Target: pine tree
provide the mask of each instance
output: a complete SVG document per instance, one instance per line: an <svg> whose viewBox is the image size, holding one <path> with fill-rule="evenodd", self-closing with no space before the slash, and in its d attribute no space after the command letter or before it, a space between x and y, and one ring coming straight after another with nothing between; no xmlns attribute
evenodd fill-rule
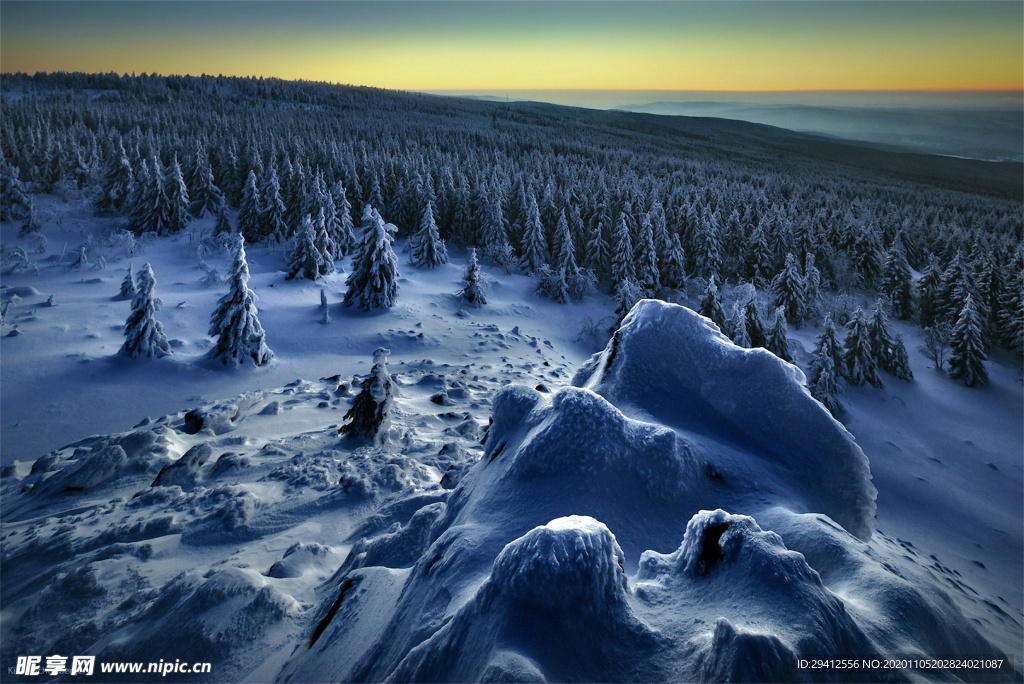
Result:
<svg viewBox="0 0 1024 684"><path fill-rule="evenodd" d="M729 323L731 338L734 344L740 347L749 349L754 347L751 340L748 330L746 308L742 306L737 301L733 308L733 314Z"/></svg>
<svg viewBox="0 0 1024 684"><path fill-rule="evenodd" d="M723 333L727 330L727 318L720 300L715 275L711 274L708 279L699 307L699 313L704 316L713 321Z"/></svg>
<svg viewBox="0 0 1024 684"><path fill-rule="evenodd" d="M750 341L751 348L767 348L767 337L755 296L751 296L743 308L746 331Z"/></svg>
<svg viewBox="0 0 1024 684"><path fill-rule="evenodd" d="M952 351L949 357L950 378L963 380L966 386L971 387L987 384L988 376L984 363L987 358L984 348L983 340L982 321L972 297L969 293L953 328L950 344Z"/></svg>
<svg viewBox="0 0 1024 684"><path fill-rule="evenodd" d="M828 358L833 374L842 374L841 370L844 366L843 351L838 336L838 332L832 321L830 314L826 314L823 325L823 331L816 337L815 350L809 363L808 372L809 386L813 386L818 382L820 374L825 371L824 358Z"/></svg>
<svg viewBox="0 0 1024 684"><path fill-rule="evenodd" d="M387 357L390 351L384 348L378 348L373 354L373 364L370 375L362 381L360 391L355 398L351 409L343 416L347 422L341 426L338 433L359 439L372 439L375 445L380 446L386 441L395 399L398 394L398 389L387 368Z"/></svg>
<svg viewBox="0 0 1024 684"><path fill-rule="evenodd" d="M122 142L119 138L109 158L107 169L101 184L101 191L96 200L96 207L99 212L106 213L119 210L127 204L134 179L134 175L131 164L124 149ZM7 192L4 192L5 202L9 201Z"/></svg>
<svg viewBox="0 0 1024 684"><path fill-rule="evenodd" d="M337 181L332 188L331 192L334 203L337 220L336 226L337 234L331 235L339 252L333 256L337 258L349 255L355 245L354 228L352 217L352 208L347 198L345 187L341 181Z"/></svg>
<svg viewBox="0 0 1024 684"><path fill-rule="evenodd" d="M147 262L136 276L136 290L132 302L131 311L124 327L125 342L119 351L120 355L133 359L144 357L149 358L170 355L171 351L161 323L156 320L156 312L162 303L155 295L155 287L156 283L151 266Z"/></svg>
<svg viewBox="0 0 1024 684"><path fill-rule="evenodd" d="M325 217L323 205L318 208L316 216L313 220L314 236L314 245L319 255L318 272L321 276L335 273L335 259L334 255L338 250L336 243L332 240L328 226L328 221Z"/></svg>
<svg viewBox="0 0 1024 684"><path fill-rule="evenodd" d="M654 241L654 237L650 214L645 212L640 221L640 225L637 237L636 252L636 277L641 284L647 296L655 296L661 291L661 276L658 265L658 256Z"/></svg>
<svg viewBox="0 0 1024 684"><path fill-rule="evenodd" d="M615 312L618 317L620 323L638 301L643 300L643 291L641 285L634 279L628 277L615 285L614 296L617 306Z"/></svg>
<svg viewBox="0 0 1024 684"><path fill-rule="evenodd" d="M477 261L476 252L476 248L470 248L468 262L464 277L464 287L459 291L459 295L472 305L479 306L486 304L486 299L483 290L483 282L480 270Z"/></svg>
<svg viewBox="0 0 1024 684"><path fill-rule="evenodd" d="M882 278L882 293L889 298L895 317L902 320L909 319L913 312L913 286L911 270L901 241L897 238L893 243L886 257Z"/></svg>
<svg viewBox="0 0 1024 684"><path fill-rule="evenodd" d="M257 184L256 173L250 169L242 194L237 217L237 230L247 242L256 243L261 237L261 201Z"/></svg>
<svg viewBox="0 0 1024 684"><path fill-rule="evenodd" d="M868 330L871 352L878 366L891 373L895 363L895 355L894 342L889 331L888 318L885 311L885 300L880 298L875 307L868 322Z"/></svg>
<svg viewBox="0 0 1024 684"><path fill-rule="evenodd" d="M862 310L858 307L847 326L847 333L844 339L844 360L847 380L853 385L860 386L866 382L876 387L883 387L882 383L877 373L876 360L871 348L871 339L868 322Z"/></svg>
<svg viewBox="0 0 1024 684"><path fill-rule="evenodd" d="M435 221L433 202L428 199L422 210L420 229L411 237L411 260L413 265L419 267L433 268L448 262L448 255L444 242L440 237L439 231Z"/></svg>
<svg viewBox="0 0 1024 684"><path fill-rule="evenodd" d="M614 248L612 256L611 269L612 283L616 285L628 280L636 282L636 276L633 243L626 211L621 211L612 238Z"/></svg>
<svg viewBox="0 0 1024 684"><path fill-rule="evenodd" d="M721 273L722 265L721 248L716 214L700 217L692 239L692 248L694 264L693 274L702 277L708 277L713 274Z"/></svg>
<svg viewBox="0 0 1024 684"><path fill-rule="evenodd" d="M264 331L258 319L258 311L256 307L257 295L248 287L249 273L244 247L245 239L239 235L236 241L229 292L220 299L211 317L209 334L218 338L208 356L226 365L235 366L241 365L248 357L257 366L266 365L275 356L266 344Z"/></svg>
<svg viewBox="0 0 1024 684"><path fill-rule="evenodd" d="M172 162L165 170L160 188L159 211L160 233L176 233L184 230L192 219L189 209L189 198L179 163L175 154Z"/></svg>
<svg viewBox="0 0 1024 684"><path fill-rule="evenodd" d="M393 249L394 238L380 214L369 205L364 208L364 222L360 243L357 247L351 274L346 281L347 289L344 299L345 306L355 306L364 311L379 308L389 308L393 306L397 298L399 275L396 256Z"/></svg>
<svg viewBox="0 0 1024 684"><path fill-rule="evenodd" d="M819 312L819 306L821 298L820 288L821 286L821 273L815 264L815 256L811 253L807 253L805 259L803 276L805 287L805 309L804 316L805 320L816 320Z"/></svg>
<svg viewBox="0 0 1024 684"><path fill-rule="evenodd" d="M132 231L138 234L158 231L160 224L157 212L159 204L160 182L151 171L147 161L143 159L141 163L130 194L129 205L129 226Z"/></svg>
<svg viewBox="0 0 1024 684"><path fill-rule="evenodd" d="M838 395L841 391L834 362L831 356L823 350L817 349L811 360L817 369L814 380L810 382L808 388L812 397L819 401L833 416L837 416L843 409L838 399Z"/></svg>
<svg viewBox="0 0 1024 684"><path fill-rule="evenodd" d="M891 367L887 369L898 379L910 381L913 377L913 374L909 364L909 358L901 335L897 334L893 342L893 347Z"/></svg>
<svg viewBox="0 0 1024 684"><path fill-rule="evenodd" d="M920 325L925 328L932 326L940 316L939 291L941 287L942 272L934 255L930 255L929 262L916 285L919 320Z"/></svg>
<svg viewBox="0 0 1024 684"><path fill-rule="evenodd" d="M125 299L134 297L137 289L131 264L130 263L127 272L127 273L121 284L120 288L119 297Z"/></svg>
<svg viewBox="0 0 1024 684"><path fill-rule="evenodd" d="M774 312L773 319L766 336L766 346L765 348L784 361L791 362L793 360L788 348L787 329L787 324L784 307L778 306Z"/></svg>
<svg viewBox="0 0 1024 684"><path fill-rule="evenodd" d="M660 266L662 284L666 287L675 290L683 290L686 284L685 267L686 257L678 234L672 233L667 239L668 245L666 250L662 255Z"/></svg>
<svg viewBox="0 0 1024 684"><path fill-rule="evenodd" d="M997 326L1002 345L1008 349L1015 351L1019 356L1024 350L1024 253L1018 251L1009 265L1009 270L1003 291L1000 296Z"/></svg>
<svg viewBox="0 0 1024 684"><path fill-rule="evenodd" d="M289 271L286 279L292 279L297 277L310 280L317 280L320 276L320 264L322 260L322 256L315 245L316 235L313 223L308 213L303 219L301 226L295 237L295 242L289 263Z"/></svg>
<svg viewBox="0 0 1024 684"><path fill-rule="evenodd" d="M216 221L214 231L214 235L226 235L234 233L231 223L226 199L222 199L216 210Z"/></svg>
<svg viewBox="0 0 1024 684"><path fill-rule="evenodd" d="M219 207L224 201L224 195L215 182L212 168L204 144L198 141L191 173L187 179L190 202L189 212L196 218L202 218L208 210L213 215L218 211Z"/></svg>
<svg viewBox="0 0 1024 684"><path fill-rule="evenodd" d="M522 241L522 253L520 261L520 266L527 275L532 275L539 272L541 268L547 261L547 243L536 200L532 192L529 196Z"/></svg>
<svg viewBox="0 0 1024 684"><path fill-rule="evenodd" d="M786 319L798 328L802 322L807 308L806 295L806 283L799 270L799 264L796 258L792 253L788 253L785 258L785 264L783 270L777 275L772 283L772 289L775 297L774 302L776 306L783 307Z"/></svg>
<svg viewBox="0 0 1024 684"><path fill-rule="evenodd" d="M259 195L262 202L259 215L259 229L260 239L268 239L280 244L288 240L290 232L285 220L287 211L280 192L280 183L275 165L271 164Z"/></svg>

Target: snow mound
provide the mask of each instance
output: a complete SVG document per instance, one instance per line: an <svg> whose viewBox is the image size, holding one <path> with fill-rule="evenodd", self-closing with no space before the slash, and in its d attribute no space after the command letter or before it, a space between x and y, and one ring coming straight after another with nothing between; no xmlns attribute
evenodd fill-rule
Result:
<svg viewBox="0 0 1024 684"><path fill-rule="evenodd" d="M810 510L826 513L858 538L869 539L874 529L875 497L868 461L852 437L806 390L803 372L763 349L740 349L720 333L711 321L684 307L655 300L638 301L604 350L590 359L572 380L574 385L593 390L624 410L635 409L683 432L708 436L719 442L730 442L766 460L781 463Z"/></svg>
<svg viewBox="0 0 1024 684"><path fill-rule="evenodd" d="M495 560L491 581L502 588L503 593L517 600L549 608L571 609L585 614L603 612L609 605L623 605L627 591L623 552L606 526L592 518L584 516L567 516L536 528L506 546Z"/></svg>

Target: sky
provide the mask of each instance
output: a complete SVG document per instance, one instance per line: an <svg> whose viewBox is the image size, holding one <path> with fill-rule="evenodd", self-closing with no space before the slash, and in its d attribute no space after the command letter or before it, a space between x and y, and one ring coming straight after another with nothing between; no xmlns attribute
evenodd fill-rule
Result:
<svg viewBox="0 0 1024 684"><path fill-rule="evenodd" d="M848 90L1024 90L1024 2L1013 1L769 1L685 2L663 1L482 2L382 1L367 2L247 0L185 2L0 0L0 71L64 71L248 75L324 81L410 90L494 90L511 89L763 91Z"/></svg>

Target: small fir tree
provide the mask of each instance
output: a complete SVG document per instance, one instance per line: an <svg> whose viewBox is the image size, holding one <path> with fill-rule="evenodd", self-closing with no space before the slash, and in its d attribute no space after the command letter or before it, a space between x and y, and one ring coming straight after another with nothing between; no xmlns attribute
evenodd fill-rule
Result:
<svg viewBox="0 0 1024 684"><path fill-rule="evenodd" d="M838 332L832 321L830 314L826 314L823 325L823 331L816 337L815 348L808 367L809 379L809 386L812 386L818 382L819 375L825 370L823 360L826 356L831 362L831 373L840 374L843 367L843 360L842 347L838 336Z"/></svg>
<svg viewBox="0 0 1024 684"><path fill-rule="evenodd" d="M159 357L172 354L161 323L155 318L162 301L154 295L156 282L151 266L147 262L136 276L136 290L132 302L131 311L124 327L125 342L119 351L120 355L133 359Z"/></svg>
<svg viewBox="0 0 1024 684"><path fill-rule="evenodd" d="M379 213L368 204L364 212L364 224L360 243L357 248L351 273L346 281L347 289L344 299L345 306L354 306L365 311L373 309L393 307L397 298L399 273L396 256L393 249L393 236Z"/></svg>
<svg viewBox="0 0 1024 684"><path fill-rule="evenodd" d="M522 245L522 256L520 260L520 266L527 275L532 275L539 272L541 268L547 261L547 243L540 217L539 211L535 197L531 193L529 197L529 204L527 208Z"/></svg>
<svg viewBox="0 0 1024 684"><path fill-rule="evenodd" d="M757 303L756 296L751 296L744 307L744 314L746 330L750 341L751 348L761 347L762 348L767 348L767 337L765 329Z"/></svg>
<svg viewBox="0 0 1024 684"><path fill-rule="evenodd" d="M818 368L815 379L810 383L808 388L812 397L819 401L833 416L837 416L843 409L838 399L838 395L841 391L834 362L830 354L819 347L812 358L812 363Z"/></svg>
<svg viewBox="0 0 1024 684"><path fill-rule="evenodd" d="M972 296L967 294L963 308L953 328L950 342L951 352L949 358L950 377L963 380L965 386L972 387L987 384L988 376L984 363L987 358L984 348L981 318Z"/></svg>
<svg viewBox="0 0 1024 684"><path fill-rule="evenodd" d="M788 348L787 329L787 324L784 307L778 305L774 312L772 323L769 328L766 337L766 348L775 355L784 361L791 362L793 360Z"/></svg>
<svg viewBox="0 0 1024 684"><path fill-rule="evenodd" d="M122 281L120 288L119 297L125 299L134 297L137 288L136 287L135 278L131 264L129 264L126 276Z"/></svg>
<svg viewBox="0 0 1024 684"><path fill-rule="evenodd" d="M699 313L713 321L724 333L727 329L727 317L720 301L718 288L716 282L716 277L713 272L709 277L701 300L699 306Z"/></svg>
<svg viewBox="0 0 1024 684"><path fill-rule="evenodd" d="M775 305L783 307L786 319L798 328L802 322L807 308L806 297L806 283L799 269L799 264L794 254L790 253L786 255L784 268L775 278L772 283Z"/></svg>
<svg viewBox="0 0 1024 684"><path fill-rule="evenodd" d="M914 377L909 362L909 357L901 335L897 333L896 337L893 341L893 347L891 367L887 369L898 379L909 381Z"/></svg>
<svg viewBox="0 0 1024 684"><path fill-rule="evenodd" d="M373 364L370 375L362 381L360 391L355 398L351 408L343 417L348 422L342 425L338 432L352 438L371 439L379 446L386 442L389 424L398 389L387 369L387 357L390 351L384 348L378 348L373 354Z"/></svg>
<svg viewBox="0 0 1024 684"><path fill-rule="evenodd" d="M484 285L481 272L477 262L476 249L470 248L468 262L463 281L464 285L458 294L473 306L480 306L486 304L486 299L484 293Z"/></svg>
<svg viewBox="0 0 1024 684"><path fill-rule="evenodd" d="M414 266L432 268L448 262L448 255L444 242L440 237L439 230L435 222L433 202L428 199L422 210L422 215L419 229L411 238L411 261Z"/></svg>
<svg viewBox="0 0 1024 684"><path fill-rule="evenodd" d="M315 229L308 213L303 219L302 224L295 238L295 243L289 263L289 271L285 279L293 279L297 277L310 280L317 280L320 276L319 268L322 257L315 244Z"/></svg>
<svg viewBox="0 0 1024 684"><path fill-rule="evenodd" d="M266 344L264 331L258 319L258 311L256 307L257 295L248 287L249 273L244 246L244 238L239 235L236 241L229 292L220 299L211 317L209 334L218 338L213 349L209 352L209 357L229 366L239 366L249 358L258 366L266 365L275 356Z"/></svg>
<svg viewBox="0 0 1024 684"><path fill-rule="evenodd" d="M847 326L847 333L844 339L844 359L847 379L852 385L861 386L866 382L876 387L883 387L882 382L878 376L876 360L871 348L871 337L868 322L862 310L858 306Z"/></svg>
<svg viewBox="0 0 1024 684"><path fill-rule="evenodd" d="M261 236L261 201L255 172L250 170L242 192L237 219L237 229L246 241L252 243L257 242Z"/></svg>
<svg viewBox="0 0 1024 684"><path fill-rule="evenodd" d="M913 285L911 271L902 242L898 238L893 243L887 254L882 277L882 293L890 300L895 318L903 320L909 319L913 312Z"/></svg>

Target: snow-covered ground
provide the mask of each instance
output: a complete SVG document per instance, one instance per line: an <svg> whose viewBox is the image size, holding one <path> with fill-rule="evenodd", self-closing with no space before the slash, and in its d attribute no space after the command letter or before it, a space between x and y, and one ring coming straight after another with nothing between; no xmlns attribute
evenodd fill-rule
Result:
<svg viewBox="0 0 1024 684"><path fill-rule="evenodd" d="M487 305L472 308L455 296L467 260L462 252L435 270L402 265L398 306L381 313L343 309L344 272L317 282L285 279L283 255L258 245L246 248L263 326L276 357L270 367L227 369L204 360L210 314L227 285L206 286L195 256L207 218L177 237L144 240L136 256L102 238L116 222L92 217L84 201L35 197L48 249L30 257L39 272L3 273L1 299L20 296L0 337L0 407L2 599L0 664L6 669L19 655L94 654L102 661L213 661L212 681L398 679L863 679L866 674L800 670L796 659L842 655L1002 655L1021 678L1024 544L1024 414L1019 365L998 352L989 363L990 385L972 390L952 382L924 360L915 327L894 323L906 341L916 379L909 384L884 375L885 389L846 388L842 429L799 388L800 375L763 351L741 351L685 310L647 301L610 342L612 300L597 294L581 304L560 305L532 294L533 280L487 267ZM399 394L389 442L382 448L338 436L337 431L377 347L387 347ZM116 297L125 272L150 262L173 356L134 362L117 356L130 301ZM816 329L791 330L798 362L806 361ZM92 235L88 268L72 269L70 255ZM230 256L214 248L203 257L224 276ZM2 225L3 244L22 244L15 225ZM320 288L326 288L331 321L321 323ZM942 677L922 668L905 677Z"/></svg>

